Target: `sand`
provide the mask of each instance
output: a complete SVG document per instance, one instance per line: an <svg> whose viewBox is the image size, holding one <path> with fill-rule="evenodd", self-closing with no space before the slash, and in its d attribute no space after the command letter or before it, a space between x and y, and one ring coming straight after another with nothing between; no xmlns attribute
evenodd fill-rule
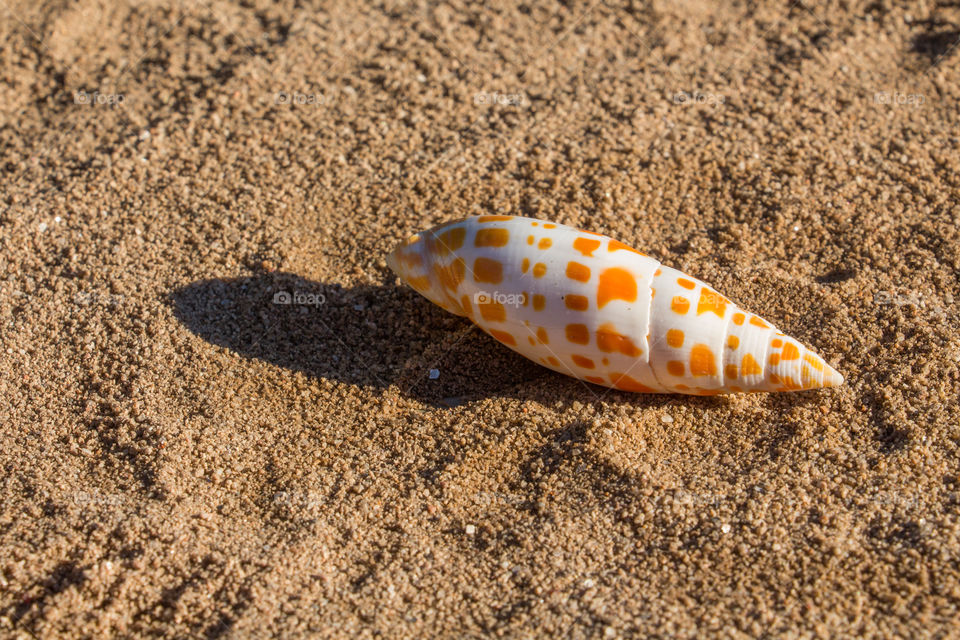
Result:
<svg viewBox="0 0 960 640"><path fill-rule="evenodd" d="M630 637L956 637L960 596L960 346L956 301L960 294L960 8L949 2L543 2L525 3L141 2L4 0L1 4L3 205L0 209L0 635L7 637ZM607 233L709 283L823 354L848 380L840 389L806 393L708 398L626 394L580 383L531 364L400 284L385 267L384 254L406 235L446 220L490 212L538 217Z"/></svg>

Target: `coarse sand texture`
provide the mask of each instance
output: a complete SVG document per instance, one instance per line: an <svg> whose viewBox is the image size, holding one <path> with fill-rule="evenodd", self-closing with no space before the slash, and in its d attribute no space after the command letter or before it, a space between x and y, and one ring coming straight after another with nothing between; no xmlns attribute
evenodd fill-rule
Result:
<svg viewBox="0 0 960 640"><path fill-rule="evenodd" d="M954 638L960 625L960 315L960 6L953 2L531 0L526 2L265 0L182 2L3 0L0 4L0 577L0 638L840 638ZM446 223L463 244L422 274L398 246Z"/></svg>

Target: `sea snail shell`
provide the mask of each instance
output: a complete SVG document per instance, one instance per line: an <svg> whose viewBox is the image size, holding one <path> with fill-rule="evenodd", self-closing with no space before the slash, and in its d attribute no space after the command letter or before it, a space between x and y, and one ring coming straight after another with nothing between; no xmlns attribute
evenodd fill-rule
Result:
<svg viewBox="0 0 960 640"><path fill-rule="evenodd" d="M565 226L522 217L487 215L447 223L411 237L387 257L391 269L418 292L446 310L468 318L495 339L524 356L551 369L596 384L634 392L708 395L752 391L794 391L839 386L844 378L820 357L758 316L747 312L705 284L609 237Z"/></svg>

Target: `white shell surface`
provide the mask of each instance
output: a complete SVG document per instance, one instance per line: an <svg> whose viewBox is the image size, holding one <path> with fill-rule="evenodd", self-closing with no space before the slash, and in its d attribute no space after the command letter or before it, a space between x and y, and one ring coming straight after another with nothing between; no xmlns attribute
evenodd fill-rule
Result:
<svg viewBox="0 0 960 640"><path fill-rule="evenodd" d="M424 296L452 313L466 316L495 339L528 358L554 370L590 382L629 391L704 394L749 391L789 391L840 385L842 376L798 342L778 331L771 323L745 311L707 285L609 237L557 224L515 216L479 216L445 224L411 237L387 258L392 270Z"/></svg>

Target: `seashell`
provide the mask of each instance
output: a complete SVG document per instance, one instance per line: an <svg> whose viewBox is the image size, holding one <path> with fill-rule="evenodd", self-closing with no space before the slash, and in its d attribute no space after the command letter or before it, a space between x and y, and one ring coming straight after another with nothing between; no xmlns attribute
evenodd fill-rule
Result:
<svg viewBox="0 0 960 640"><path fill-rule="evenodd" d="M455 314L465 316L493 338L531 360L556 371L589 382L626 391L706 395L741 392L794 391L839 386L844 378L820 357L764 319L746 311L698 279L671 268L612 238L562 225L522 217L487 215L446 223L411 237L388 256L389 267L404 281L434 303Z"/></svg>

